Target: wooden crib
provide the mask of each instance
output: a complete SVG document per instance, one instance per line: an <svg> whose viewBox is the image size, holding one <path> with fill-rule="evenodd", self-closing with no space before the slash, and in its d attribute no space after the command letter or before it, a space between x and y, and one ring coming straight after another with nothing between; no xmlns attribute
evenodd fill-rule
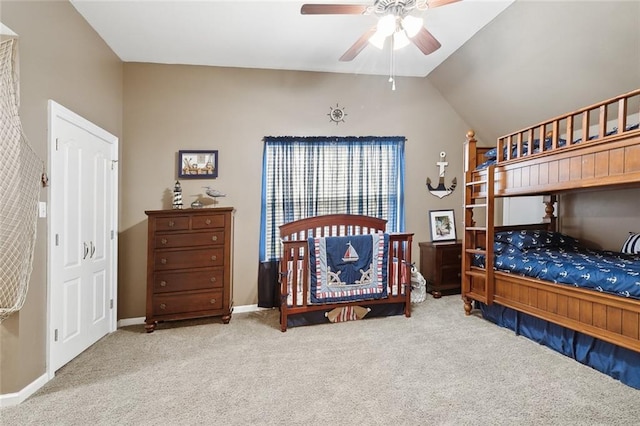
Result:
<svg viewBox="0 0 640 426"><path fill-rule="evenodd" d="M396 233L388 234L388 247L386 283L386 294L384 298L372 299L365 297L357 301L323 302L312 302L311 292L309 238L321 238L385 233L386 220L362 215L335 214L314 217L298 220L279 226L283 247L283 255L280 261L280 293L281 297L280 314L281 331L285 331L290 326L332 322L335 318L344 319L352 314L358 317L363 316L357 312L365 312L368 317L404 314L408 318L411 314L411 286L410 279L412 233Z"/></svg>

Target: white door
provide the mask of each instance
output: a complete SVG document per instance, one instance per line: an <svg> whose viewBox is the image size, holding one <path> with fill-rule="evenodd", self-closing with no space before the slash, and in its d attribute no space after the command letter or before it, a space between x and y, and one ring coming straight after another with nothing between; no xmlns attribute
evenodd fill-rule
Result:
<svg viewBox="0 0 640 426"><path fill-rule="evenodd" d="M115 302L116 295L117 211L117 138L54 102L50 100L50 160L51 166L50 185L49 260L49 356L48 370L50 375L108 333L116 329L116 315Z"/></svg>

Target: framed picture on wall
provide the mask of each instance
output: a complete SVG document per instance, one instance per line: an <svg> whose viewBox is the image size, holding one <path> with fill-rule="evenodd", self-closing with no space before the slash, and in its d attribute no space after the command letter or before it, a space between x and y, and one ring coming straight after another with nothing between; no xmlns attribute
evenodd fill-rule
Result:
<svg viewBox="0 0 640 426"><path fill-rule="evenodd" d="M456 241L456 231L454 214L454 210L431 210L429 213L429 217L431 237L433 242Z"/></svg>
<svg viewBox="0 0 640 426"><path fill-rule="evenodd" d="M178 153L178 178L193 178L208 179L217 178L218 174L218 151L194 150L180 150Z"/></svg>

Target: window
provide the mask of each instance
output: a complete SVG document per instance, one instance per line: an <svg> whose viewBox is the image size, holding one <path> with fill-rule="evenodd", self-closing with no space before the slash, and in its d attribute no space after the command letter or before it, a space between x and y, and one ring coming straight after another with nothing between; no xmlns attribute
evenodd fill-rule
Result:
<svg viewBox="0 0 640 426"><path fill-rule="evenodd" d="M404 232L404 137L265 137L264 142L260 258L261 262L277 260L280 256L279 226L291 221L313 216L338 213L367 215L387 219L387 232Z"/></svg>

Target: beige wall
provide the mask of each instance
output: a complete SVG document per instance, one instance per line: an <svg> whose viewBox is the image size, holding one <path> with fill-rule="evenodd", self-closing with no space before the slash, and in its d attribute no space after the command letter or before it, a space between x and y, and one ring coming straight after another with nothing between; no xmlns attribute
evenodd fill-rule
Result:
<svg viewBox="0 0 640 426"><path fill-rule="evenodd" d="M427 210L445 208L458 209L461 205L461 190L441 200L428 193L425 183L428 176L437 181L439 153L446 150L449 163L446 178L462 180L462 145L467 126L426 79L398 78L396 91L392 91L385 77L171 65L129 63L124 65L124 138L126 143L122 151L122 198L120 230L119 318L143 317L145 313L146 235L147 222L144 211L171 207L171 191L176 178L176 152L181 149L215 149L219 151L219 177L215 180L182 180L183 200L187 205L203 192L202 185L209 185L228 194L218 205L235 207L234 303L238 306L257 303L257 285L263 136L406 135L406 206L407 230L415 233L415 243L429 238ZM337 103L346 110L345 122L337 125L329 121L327 114Z"/></svg>
<svg viewBox="0 0 640 426"><path fill-rule="evenodd" d="M438 152L448 152L447 180L456 177L462 183L461 146L468 126L473 127L484 141L492 141L501 134L640 86L640 2L517 2L426 79L399 78L397 91L392 92L384 77L141 64L122 64L67 2L0 1L0 20L20 34L22 98L21 116L28 136L39 155L46 159L46 102L50 97L121 138L119 318L144 317L146 219L143 210L170 207L170 193L175 177L175 153L180 149L218 149L220 153L220 177L211 184L229 194L220 204L236 207L235 264L235 305L255 304L258 254L259 201L262 137L268 135L403 135L407 137L407 229L416 233L415 242L428 239L427 212L431 209L454 208L460 222L461 188L441 201L427 192L425 178L436 179ZM0 395L19 391L44 373L46 344L46 221L40 220L33 276L25 309L0 324ZM592 203L586 198L569 200L566 221L587 219L582 223L604 228L616 222L616 233L638 228L637 210L606 209L607 199ZM347 109L346 123L332 124L326 114L336 102ZM201 192L202 181L183 181L184 197ZM608 194L613 202L637 197L637 189ZM589 237L606 234L592 229L584 236Z"/></svg>
<svg viewBox="0 0 640 426"><path fill-rule="evenodd" d="M640 1L584 1L548 2L518 0L427 77L467 123L474 128L482 144L491 145L500 136L553 117L640 87ZM639 188L625 190L581 193L561 198L558 210L563 231L608 249L619 250L628 232L640 230Z"/></svg>
<svg viewBox="0 0 640 426"><path fill-rule="evenodd" d="M2 1L0 3L0 20L19 35L19 52L21 95L20 114L25 133L40 158L47 162L47 100L52 99L118 136L122 134L122 63L80 16L68 2ZM0 395L19 391L45 373L46 364L46 318L47 234L46 219L39 219L34 263L27 299L23 309L0 324ZM40 196L41 201L47 201L47 189L42 189Z"/></svg>

